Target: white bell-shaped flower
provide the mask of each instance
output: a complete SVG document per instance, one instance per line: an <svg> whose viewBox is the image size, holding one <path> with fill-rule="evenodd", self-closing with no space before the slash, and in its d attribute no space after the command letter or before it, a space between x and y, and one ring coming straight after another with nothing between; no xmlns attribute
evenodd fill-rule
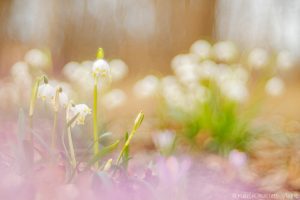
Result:
<svg viewBox="0 0 300 200"><path fill-rule="evenodd" d="M86 116L89 114L91 114L91 109L85 104L78 104L70 108L68 114L67 112L68 118L67 116L68 120L70 120L77 115L78 115L72 125L80 125L84 124Z"/></svg>
<svg viewBox="0 0 300 200"><path fill-rule="evenodd" d="M109 77L110 75L110 67L108 63L103 59L99 59L97 60L93 63L92 72L95 77Z"/></svg>
<svg viewBox="0 0 300 200"><path fill-rule="evenodd" d="M67 107L69 100L69 99L66 93L64 92L60 92L58 96L58 99L59 105L65 108Z"/></svg>
<svg viewBox="0 0 300 200"><path fill-rule="evenodd" d="M48 102L52 101L53 98L55 94L55 90L54 87L53 87L49 84L48 83L44 83L39 86L38 91L37 97L40 98L44 101L50 101Z"/></svg>

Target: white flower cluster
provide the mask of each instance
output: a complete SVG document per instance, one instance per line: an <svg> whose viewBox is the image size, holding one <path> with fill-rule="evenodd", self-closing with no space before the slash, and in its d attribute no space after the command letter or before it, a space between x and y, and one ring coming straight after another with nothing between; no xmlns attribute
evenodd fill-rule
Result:
<svg viewBox="0 0 300 200"><path fill-rule="evenodd" d="M54 104L56 104L55 99L57 94L57 101L59 105L60 106L66 108L66 107L68 104L68 99L69 101L67 94L58 87L54 87L48 83L44 83L40 85L38 89L37 97L42 99L42 100L47 102L53 105L53 106L57 106Z"/></svg>
<svg viewBox="0 0 300 200"><path fill-rule="evenodd" d="M128 71L128 67L123 61L119 59L115 59L108 62L103 59L99 59L95 61L85 61L81 63L75 62L70 62L65 65L62 71L63 75L77 88L79 88L78 91L87 92L91 92L93 88L94 82L94 78L97 77L99 82L100 82L99 87L107 87L109 82L111 82L106 79L116 82L121 80L127 75Z"/></svg>
<svg viewBox="0 0 300 200"><path fill-rule="evenodd" d="M54 87L50 83L46 82L44 83L39 85L37 95L37 97L50 104L55 109L59 109L57 108L61 107L66 109L67 121L73 120L71 119L76 116L76 118L72 124L72 126L76 125L77 124L79 125L84 124L85 118L87 115L91 113L91 112L90 108L86 105L85 104L81 104L73 105L69 100L69 98L67 94L63 91L62 87L58 86Z"/></svg>
<svg viewBox="0 0 300 200"><path fill-rule="evenodd" d="M11 67L10 71L11 79L5 80L5 82L10 82L7 84L2 84L0 92L0 98L3 102L4 100L13 104L24 105L24 106L28 104L27 100L30 99L30 93L27 92L32 88L33 78L36 74L46 69L50 66L48 55L44 51L37 49L33 49L28 51L25 55L23 60L16 63ZM10 90L14 92L6 92Z"/></svg>
<svg viewBox="0 0 300 200"><path fill-rule="evenodd" d="M270 66L271 60L271 56L268 51L262 48L258 48L254 49L250 52L246 63L242 64L242 60L240 59L238 50L232 42L228 41L224 41L218 42L213 45L206 41L202 40L197 40L191 47L189 53L175 56L171 62L171 68L173 69L175 76L168 76L160 79L152 75L147 76L135 84L134 89L134 93L139 97L148 97L159 93L163 97L167 104L184 109L194 109L195 104L207 101L211 97L212 85L217 88L222 96L231 101L238 103L242 103L248 100L249 96L249 90L248 88L250 73L245 66L249 65L252 69L259 70ZM284 71L292 67L294 61L293 56L286 51L282 51L277 56L274 63L278 70ZM271 95L276 96L281 94L284 88L284 83L280 78L276 77L269 80L266 84L266 92Z"/></svg>

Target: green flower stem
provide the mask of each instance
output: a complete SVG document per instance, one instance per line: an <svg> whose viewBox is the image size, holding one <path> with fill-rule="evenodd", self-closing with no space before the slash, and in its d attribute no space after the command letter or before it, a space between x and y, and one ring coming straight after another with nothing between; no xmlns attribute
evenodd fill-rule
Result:
<svg viewBox="0 0 300 200"><path fill-rule="evenodd" d="M60 92L62 92L62 88L60 87L59 86L56 90L54 98L54 111L53 128L51 142L51 146L53 151L55 150L56 146L57 135L56 131L57 127L57 117L59 109L59 103L58 101Z"/></svg>
<svg viewBox="0 0 300 200"><path fill-rule="evenodd" d="M32 89L31 96L29 111L29 115L28 113L29 119L29 126L30 130L29 135L29 141L32 141L33 137L32 135L33 123L33 116L34 112L35 104L37 98L38 88L40 83L43 78L44 77L40 77L38 78L37 78L34 85Z"/></svg>
<svg viewBox="0 0 300 200"><path fill-rule="evenodd" d="M69 126L67 129L67 133L69 148L71 160L71 165L75 168L77 164L76 158L75 156L75 152L72 138L71 129Z"/></svg>
<svg viewBox="0 0 300 200"><path fill-rule="evenodd" d="M98 109L97 105L98 101L98 80L99 79L95 78L94 85L94 89L93 94L94 98L93 99L93 141L94 139L93 148L94 156L96 156L99 152L99 144L98 127L98 115ZM96 161L95 167L97 168L99 167L99 163L97 162Z"/></svg>
<svg viewBox="0 0 300 200"><path fill-rule="evenodd" d="M119 155L117 161L117 163L118 165L126 149L129 145L133 137L138 129L141 125L142 122L144 118L144 114L141 112L140 112L137 117L135 121L134 125L131 132L130 133L127 140L126 141Z"/></svg>
<svg viewBox="0 0 300 200"><path fill-rule="evenodd" d="M57 123L57 118L58 112L56 111L54 111L53 127L51 142L52 151L53 149L54 151L56 147L57 133L56 135Z"/></svg>

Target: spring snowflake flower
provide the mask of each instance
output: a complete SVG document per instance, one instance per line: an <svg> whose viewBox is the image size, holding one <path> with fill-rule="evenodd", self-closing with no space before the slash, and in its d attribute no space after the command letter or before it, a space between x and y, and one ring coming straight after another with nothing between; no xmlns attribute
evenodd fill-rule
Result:
<svg viewBox="0 0 300 200"><path fill-rule="evenodd" d="M17 77L30 76L29 72L29 68L27 63L23 62L18 62L14 64L11 68L10 72L11 74L14 78Z"/></svg>
<svg viewBox="0 0 300 200"><path fill-rule="evenodd" d="M47 101L51 102L52 101L55 94L55 90L54 87L53 87L49 84L47 83L43 83L45 84L40 85L38 89L38 92L37 97L42 99L43 101Z"/></svg>
<svg viewBox="0 0 300 200"><path fill-rule="evenodd" d="M28 51L25 56L24 59L30 66L36 68L40 69L44 69L48 66L49 62L46 54L40 50L38 49L33 49L29 51Z"/></svg>
<svg viewBox="0 0 300 200"><path fill-rule="evenodd" d="M134 90L134 94L138 97L143 98L149 97L154 95L158 88L159 84L159 80L156 76L152 75L148 75L143 79L138 81L135 85L133 89Z"/></svg>
<svg viewBox="0 0 300 200"><path fill-rule="evenodd" d="M58 95L58 99L59 105L65 108L67 107L69 100L69 99L66 93L62 91L62 93L61 91Z"/></svg>
<svg viewBox="0 0 300 200"><path fill-rule="evenodd" d="M248 61L249 65L255 69L261 69L265 67L269 62L270 58L270 56L266 50L261 48L254 48L250 53L248 57Z"/></svg>
<svg viewBox="0 0 300 200"><path fill-rule="evenodd" d="M289 70L293 67L295 63L295 59L293 55L288 51L280 51L277 57L276 63L277 61L277 68L280 70L285 71Z"/></svg>
<svg viewBox="0 0 300 200"><path fill-rule="evenodd" d="M14 81L20 90L26 91L27 90L30 88L31 88L32 82L32 78L29 71L29 67L27 63L23 62L16 62L11 68L10 72Z"/></svg>
<svg viewBox="0 0 300 200"><path fill-rule="evenodd" d="M66 78L67 76L67 78L72 81L76 81L77 76L76 75L74 72L82 66L79 63L75 62L70 62L66 64L63 68L62 72Z"/></svg>
<svg viewBox="0 0 300 200"><path fill-rule="evenodd" d="M109 66L111 67L111 73L113 81L118 81L122 79L127 75L128 71L128 65L127 67L126 63L119 59L114 59L109 62Z"/></svg>
<svg viewBox="0 0 300 200"><path fill-rule="evenodd" d="M208 42L204 40L199 40L195 42L191 45L190 52L198 56L201 60L206 59L208 59L211 55L211 44Z"/></svg>
<svg viewBox="0 0 300 200"><path fill-rule="evenodd" d="M122 105L126 99L126 95L122 90L118 89L113 89L103 97L103 102L106 108L111 109L118 107Z"/></svg>
<svg viewBox="0 0 300 200"><path fill-rule="evenodd" d="M249 95L248 90L246 84L242 81L238 79L228 79L230 80L223 81L222 85L220 85L222 93L228 98L234 101L239 102L243 102L247 99Z"/></svg>
<svg viewBox="0 0 300 200"><path fill-rule="evenodd" d="M109 77L111 75L110 72L110 67L108 63L103 59L97 59L93 64L92 68L92 72L95 77Z"/></svg>
<svg viewBox="0 0 300 200"><path fill-rule="evenodd" d="M272 96L278 96L282 94L284 90L284 84L283 80L277 77L274 77L270 79L266 84L265 89L267 93L268 94Z"/></svg>
<svg viewBox="0 0 300 200"><path fill-rule="evenodd" d="M175 73L178 78L182 83L187 84L195 82L197 82L199 77L198 76L196 72L196 70L198 67L198 65L194 64L182 64L184 65L180 65L174 68Z"/></svg>
<svg viewBox="0 0 300 200"><path fill-rule="evenodd" d="M67 114L67 119L70 120L77 115L76 119L72 125L74 125L73 126L77 124L78 125L83 125L85 121L86 116L89 114L91 114L91 110L87 105L83 104L77 104L77 105L70 107L69 112Z"/></svg>
<svg viewBox="0 0 300 200"><path fill-rule="evenodd" d="M171 64L172 69L175 70L176 67L187 64L195 64L197 63L199 59L197 55L193 54L180 54L176 56L172 59Z"/></svg>
<svg viewBox="0 0 300 200"><path fill-rule="evenodd" d="M235 60L237 56L238 52L237 48L236 47L232 42L228 41L223 41L216 43L213 47L213 52L215 57L218 61L227 62L231 62Z"/></svg>
<svg viewBox="0 0 300 200"><path fill-rule="evenodd" d="M167 104L168 104L173 107L178 107L183 109L186 110L187 108L186 96L182 88L182 87L176 78L177 77L171 76L167 76L163 78L161 82L161 87L162 95Z"/></svg>
<svg viewBox="0 0 300 200"><path fill-rule="evenodd" d="M213 80L217 77L218 77L218 70L216 63L212 61L208 60L203 62L202 62L196 70L198 76L200 80L206 79Z"/></svg>

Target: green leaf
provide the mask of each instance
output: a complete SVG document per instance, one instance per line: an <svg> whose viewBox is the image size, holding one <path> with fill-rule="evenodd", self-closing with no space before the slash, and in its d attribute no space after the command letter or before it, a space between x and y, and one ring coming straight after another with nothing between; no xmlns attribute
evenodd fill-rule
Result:
<svg viewBox="0 0 300 200"><path fill-rule="evenodd" d="M120 141L118 139L116 142L110 145L105 147L98 152L92 159L88 164L88 167L90 167L101 159L108 154L115 150L118 146Z"/></svg>
<svg viewBox="0 0 300 200"><path fill-rule="evenodd" d="M122 157L123 162L125 165L126 167L128 165L129 157L129 146L126 146L124 150L123 159ZM126 132L125 137L125 143L127 141L129 136L128 132Z"/></svg>

